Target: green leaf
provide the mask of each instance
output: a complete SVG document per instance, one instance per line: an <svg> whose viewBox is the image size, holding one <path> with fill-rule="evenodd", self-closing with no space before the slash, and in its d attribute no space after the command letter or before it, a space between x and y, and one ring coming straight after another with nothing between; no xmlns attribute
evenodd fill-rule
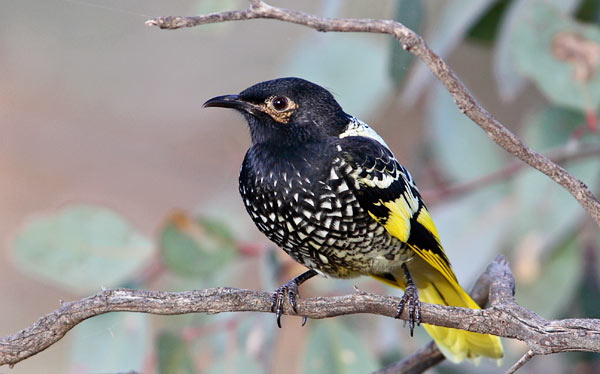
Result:
<svg viewBox="0 0 600 374"><path fill-rule="evenodd" d="M329 320L321 323L314 321L311 326L303 358L303 373L321 373L340 374L365 373L374 371L378 366L369 348L357 334L345 325L333 320Z"/></svg>
<svg viewBox="0 0 600 374"><path fill-rule="evenodd" d="M138 232L116 213L103 207L87 205L73 205L52 214L41 215L26 223L17 234L11 248L14 262L22 270L30 275L53 283L71 291L82 293L88 293L101 287L112 287L122 282L143 264L152 255L152 243Z"/></svg>
<svg viewBox="0 0 600 374"><path fill-rule="evenodd" d="M391 90L391 83L387 74L386 66L388 61L387 43L377 43L372 36L339 34L332 33L327 35L313 34L305 40L297 44L293 52L285 58L283 71L283 75L290 76L298 76L320 84L325 87L335 88L334 93L338 101L346 111L360 118L367 118L371 115L376 114L380 107L380 103L384 102Z"/></svg>
<svg viewBox="0 0 600 374"><path fill-rule="evenodd" d="M178 374L195 373L192 358L185 343L180 336L169 332L163 332L159 334L157 341L158 365L158 373L163 374Z"/></svg>
<svg viewBox="0 0 600 374"><path fill-rule="evenodd" d="M600 28L593 26L580 24L565 17L552 6L542 2L535 2L524 11L517 20L515 30L511 40L512 54L520 71L526 76L532 79L549 100L558 105L584 110L597 107L600 102L600 77L597 64L593 56L600 53Z"/></svg>
<svg viewBox="0 0 600 374"><path fill-rule="evenodd" d="M499 29L499 34L495 46L494 55L494 74L500 95L504 101L511 101L515 99L525 86L525 80L522 74L518 72L512 50L514 49L513 43L515 38L520 38L521 36L517 34L517 26L521 20L522 15L527 12L531 5L540 0L512 0L506 11ZM581 0L545 0L562 13L566 15L571 13Z"/></svg>
<svg viewBox="0 0 600 374"><path fill-rule="evenodd" d="M396 13L394 19L416 32L419 32L423 19L423 6L421 0L397 0L396 5ZM401 85L405 77L409 66L415 57L409 52L404 50L401 45L395 38L390 39L391 46L391 50L389 71L393 81L396 86Z"/></svg>
<svg viewBox="0 0 600 374"><path fill-rule="evenodd" d="M118 373L132 371L141 373L144 369L144 361L148 354L148 348L149 316L141 313L110 313L91 318L76 326L67 338L72 339L70 356L73 372L88 373Z"/></svg>
<svg viewBox="0 0 600 374"><path fill-rule="evenodd" d="M161 250L166 266L172 271L179 275L186 276L207 276L216 272L235 256L235 244L232 233L223 222L205 218L193 219L182 213L176 213L168 220L161 233L160 238Z"/></svg>

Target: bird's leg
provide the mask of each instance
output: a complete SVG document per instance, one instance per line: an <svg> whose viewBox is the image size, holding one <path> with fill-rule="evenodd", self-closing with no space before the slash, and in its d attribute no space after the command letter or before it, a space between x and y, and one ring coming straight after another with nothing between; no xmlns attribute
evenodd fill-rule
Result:
<svg viewBox="0 0 600 374"><path fill-rule="evenodd" d="M282 313L283 305L283 301L286 293L288 294L289 302L294 312L297 313L296 304L296 297L300 296L298 289L299 286L307 280L318 274L315 270L311 269L294 278L275 290L272 296L271 310L276 313L277 324L280 329L281 327L280 318ZM302 326L304 326L306 322L306 318L304 315L302 321Z"/></svg>
<svg viewBox="0 0 600 374"><path fill-rule="evenodd" d="M410 336L413 336L415 323L420 326L421 318L421 304L419 298L418 290L405 263L403 263L402 268L405 278L406 284L403 296L399 304L395 318L399 318L401 315L406 305L408 305L408 309Z"/></svg>

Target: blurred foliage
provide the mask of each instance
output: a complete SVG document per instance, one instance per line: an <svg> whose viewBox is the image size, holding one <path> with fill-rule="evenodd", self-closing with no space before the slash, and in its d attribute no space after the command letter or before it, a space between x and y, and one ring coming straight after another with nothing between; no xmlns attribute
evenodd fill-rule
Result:
<svg viewBox="0 0 600 374"><path fill-rule="evenodd" d="M433 21L426 17L429 21L422 33L429 46L441 57L445 59L448 55L463 39L470 28L479 18L496 1L492 0L456 0L444 2L443 6L435 5L437 16ZM404 87L403 100L408 105L413 104L422 93L425 88L434 80L433 76L424 64L416 64L414 71L408 77ZM396 82L397 85L401 82Z"/></svg>
<svg viewBox="0 0 600 374"><path fill-rule="evenodd" d="M177 373L178 374L195 373L192 359L185 343L179 334L168 332L161 332L158 336L157 346L158 358L158 373L163 374Z"/></svg>
<svg viewBox="0 0 600 374"><path fill-rule="evenodd" d="M36 217L27 222L16 236L12 245L12 255L16 265L22 270L31 275L78 293L88 293L97 291L102 287L114 287L134 271L142 266L152 253L152 244L150 240L138 232L122 217L107 208L88 205L73 205L64 208L57 212Z"/></svg>
<svg viewBox="0 0 600 374"><path fill-rule="evenodd" d="M497 38L493 46L494 52L494 62L493 60L494 73L500 97L507 102L514 102L519 95L522 94L527 82L515 61L513 42L518 39L532 35L523 35L518 33L518 29L523 21L522 15L530 11L531 7L534 6L537 0L512 0L508 6L501 20L498 31ZM568 16L579 4L580 0L544 0L547 4L562 14Z"/></svg>
<svg viewBox="0 0 600 374"><path fill-rule="evenodd" d="M329 321L323 324L319 321L311 325L309 335L306 341L305 352L303 358L303 373L329 373L336 374L367 373L379 368L376 361L363 341L359 336L348 327L337 321Z"/></svg>
<svg viewBox="0 0 600 374"><path fill-rule="evenodd" d="M131 371L143 372L144 363L149 350L153 348L148 342L152 342L150 318L147 314L135 313L110 313L91 318L76 326L71 333L71 347L70 358L74 372L85 373L113 373Z"/></svg>
<svg viewBox="0 0 600 374"><path fill-rule="evenodd" d="M488 44L492 44L496 37L498 29L504 16L509 4L510 4L511 0L501 0L493 4L484 15L480 17L478 21L470 28L467 35L472 40L484 42Z"/></svg>
<svg viewBox="0 0 600 374"><path fill-rule="evenodd" d="M555 104L570 107L581 110L596 108L600 102L600 74L596 74L597 68L600 61L600 29L595 26L580 24L563 16L553 7L541 2L534 4L521 14L514 32L514 37L512 41L513 53L517 65L523 74L533 80L544 94Z"/></svg>
<svg viewBox="0 0 600 374"><path fill-rule="evenodd" d="M160 235L160 247L164 262L170 271L181 276L208 276L220 270L235 254L235 243L233 235L224 222L206 218L191 219L183 213L174 213L167 221Z"/></svg>
<svg viewBox="0 0 600 374"><path fill-rule="evenodd" d="M600 24L600 2L597 0L583 0L580 6L575 15L576 19L577 19L583 22Z"/></svg>
<svg viewBox="0 0 600 374"><path fill-rule="evenodd" d="M534 99L513 125L525 142L537 151L568 150L574 154L585 145L600 145L598 134L590 132L600 98L600 31L597 26L600 15L600 2L592 0L511 0L446 0L440 8L436 1L396 0L382 18L393 18L424 34L430 46L445 59L458 45L475 42L493 58L493 76L470 78L498 82L495 100L512 103ZM279 352L293 352L289 372L362 373L377 369L383 362L404 357L428 339L420 329L413 340L396 320L362 316L309 322L303 330L293 333L293 347L280 347L282 333L276 328L273 315L229 314L150 318L141 314L122 314L98 316L76 327L72 335L71 365L79 372L105 372L142 371L150 361L159 373L228 372L260 373L274 370ZM11 247L15 265L29 275L83 296L105 287L128 285L132 276L145 280L138 286L185 289L212 284L228 286L239 281L243 286L271 290L295 274L297 268L282 262L279 249L263 248L263 243L246 243L235 234L241 221L177 212L166 218L154 242L138 232L118 213L99 206L73 205L53 213L32 218L17 233ZM518 282L516 297L521 303L547 318L599 316L598 254L600 239L597 226L586 245L581 240L582 227L589 218L569 194L536 170L528 168L462 196L443 199L432 207L434 219L455 270L465 289L499 251L509 255ZM348 112L367 119L398 103L386 99L395 87L403 87L408 104L416 102L432 75L419 64L409 72L412 57L396 40L378 39L371 35L305 34L277 61L271 61L274 70L314 80L332 89ZM428 164L416 168L417 181L429 178L434 190L483 178L507 165L512 159L457 109L445 88L436 81L425 96L421 110L427 121L425 147L432 150ZM302 287L302 293L324 295L350 292L352 284L376 292L398 293L367 280L326 280L312 280ZM563 165L597 192L600 185L600 156L569 161ZM240 1L197 1L195 10L199 13L240 7ZM495 367L443 364L439 372L468 373ZM509 367L521 354L521 347L508 342L504 366ZM327 17L343 16L339 1L325 0L323 4ZM153 254L162 266L152 278L140 272ZM582 354L559 365L586 365L594 360ZM284 328L293 329L299 318L286 316ZM535 360L519 372L538 372ZM226 58L213 52L205 58ZM557 43L557 35L571 36ZM525 91L527 82L536 86Z"/></svg>

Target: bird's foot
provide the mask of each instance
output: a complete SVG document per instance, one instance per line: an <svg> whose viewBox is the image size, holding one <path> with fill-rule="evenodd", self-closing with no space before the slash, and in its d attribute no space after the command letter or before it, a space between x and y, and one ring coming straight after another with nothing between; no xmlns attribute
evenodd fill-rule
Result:
<svg viewBox="0 0 600 374"><path fill-rule="evenodd" d="M287 293L289 303L293 310L297 315L297 307L296 298L300 297L298 288L300 284L318 274L313 270L310 270L294 278L275 290L272 295L271 302L271 311L275 312L278 327L281 328L281 323L280 321L283 309L283 302ZM307 318L306 316L302 316L302 326L306 325Z"/></svg>
<svg viewBox="0 0 600 374"><path fill-rule="evenodd" d="M395 318L400 318L404 310L405 306L408 306L408 314L409 318L408 320L411 338L413 336L415 324L418 326L421 322L421 304L419 298L418 291L416 285L412 284L413 285L407 285L405 289L404 294L398 306L397 311Z"/></svg>
<svg viewBox="0 0 600 374"><path fill-rule="evenodd" d="M296 302L296 297L300 296L298 289L298 285L294 278L274 291L271 300L271 309L276 315L277 324L279 328L281 328L281 324L280 320L283 309L283 301L287 293L288 299L294 313L297 313ZM306 317L303 317L302 325L306 324Z"/></svg>
<svg viewBox="0 0 600 374"><path fill-rule="evenodd" d="M406 285L403 296L398 306L395 318L400 318L404 310L405 306L408 306L408 319L410 334L411 338L413 336L415 324L418 326L421 322L421 304L417 287L411 276L405 263L402 266L406 280Z"/></svg>

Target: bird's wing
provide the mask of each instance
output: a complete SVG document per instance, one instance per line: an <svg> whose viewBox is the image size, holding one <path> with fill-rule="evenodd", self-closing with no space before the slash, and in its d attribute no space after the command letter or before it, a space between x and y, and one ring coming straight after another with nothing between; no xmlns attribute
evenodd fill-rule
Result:
<svg viewBox="0 0 600 374"><path fill-rule="evenodd" d="M347 166L344 173L347 182L353 190L361 206L374 220L383 225L388 233L408 245L417 255L442 274L446 279L456 282L456 277L451 269L449 261L441 245L436 228L409 173L394 157L390 150L384 145L374 139L358 136L352 136L341 139L342 158Z"/></svg>

